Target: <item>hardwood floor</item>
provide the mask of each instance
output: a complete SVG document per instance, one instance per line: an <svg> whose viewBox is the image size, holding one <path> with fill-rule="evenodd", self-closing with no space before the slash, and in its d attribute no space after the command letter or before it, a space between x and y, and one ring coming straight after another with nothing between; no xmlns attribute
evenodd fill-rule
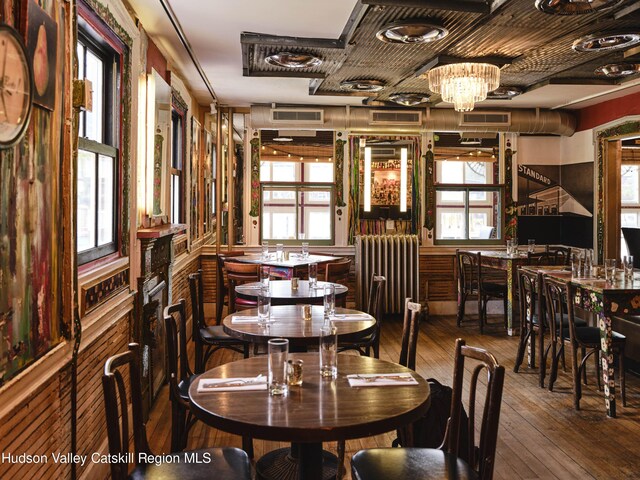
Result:
<svg viewBox="0 0 640 480"><path fill-rule="evenodd" d="M427 322L423 322L418 345L417 372L426 378L433 377L450 386L452 380L454 339L459 337L464 338L467 344L486 348L506 367L506 373L494 479L605 479L640 478L640 450L637 443L640 438L640 379L633 374L627 373L627 408L617 399L618 419L605 417L603 393L597 390L593 362L589 362L589 385L584 387L580 411L574 411L573 406L569 371L560 373L553 392L538 387L537 370L522 368L518 374L512 372L517 346L517 338L505 336L499 324L487 328L484 335L479 334L477 326L465 326L456 329L454 317L431 317ZM170 412L166 386L154 407L147 427L153 453L168 452L170 444ZM189 448L216 446L242 446L240 437L216 430L198 422L190 432ZM382 326L381 359L397 362L402 328L400 321L388 321ZM353 440L346 443L347 478L350 478L349 458L357 451L364 448L390 446L396 432L390 432L383 435ZM286 444L254 440L255 458L259 458L265 453ZM230 352L221 352L219 356L213 358L211 365L240 359L241 355ZM326 450L335 451L336 443L325 445Z"/></svg>

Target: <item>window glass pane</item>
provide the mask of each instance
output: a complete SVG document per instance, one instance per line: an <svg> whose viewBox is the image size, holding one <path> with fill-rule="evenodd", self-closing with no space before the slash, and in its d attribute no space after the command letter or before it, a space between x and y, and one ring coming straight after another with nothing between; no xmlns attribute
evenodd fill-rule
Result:
<svg viewBox="0 0 640 480"><path fill-rule="evenodd" d="M279 207L275 207L266 212L268 217L270 215L271 234L269 238L274 239L295 239L296 219L295 211L290 211L290 209Z"/></svg>
<svg viewBox="0 0 640 480"><path fill-rule="evenodd" d="M640 203L639 184L639 180L638 175L639 171L639 167L635 165L623 165L621 169L622 176L621 177L621 203L624 205L634 205Z"/></svg>
<svg viewBox="0 0 640 480"><path fill-rule="evenodd" d="M293 182L298 180L296 173L297 168L296 168L299 164L292 162L271 162L272 176L273 181L282 182Z"/></svg>
<svg viewBox="0 0 640 480"><path fill-rule="evenodd" d="M464 175L464 179L465 183L470 184L483 184L487 183L487 162L464 162L465 168Z"/></svg>
<svg viewBox="0 0 640 480"><path fill-rule="evenodd" d="M180 175L171 175L171 223L180 223L181 220L180 215L180 197L181 193L180 184Z"/></svg>
<svg viewBox="0 0 640 480"><path fill-rule="evenodd" d="M96 155L90 151L78 150L77 186L78 190L77 195L77 250L80 252L87 250L96 246L95 232L96 192Z"/></svg>
<svg viewBox="0 0 640 480"><path fill-rule="evenodd" d="M436 199L437 205L453 205L464 204L464 191L460 191L456 190L455 191L449 190L442 191L437 191L437 195Z"/></svg>
<svg viewBox="0 0 640 480"><path fill-rule="evenodd" d="M98 246L113 242L114 240L114 232L113 230L114 220L114 160L111 156L99 155L98 164L98 215L97 219L98 225Z"/></svg>
<svg viewBox="0 0 640 480"><path fill-rule="evenodd" d="M333 163L325 162L327 163L317 163L305 163L305 181L318 182L333 182L334 178L334 167Z"/></svg>
<svg viewBox="0 0 640 480"><path fill-rule="evenodd" d="M437 213L437 223L436 227L437 233L436 239L465 239L466 226L465 221L464 209L439 209Z"/></svg>
<svg viewBox="0 0 640 480"><path fill-rule="evenodd" d="M104 102L105 104L104 93L104 66L102 60L89 50L86 51L86 68L85 77L92 82L92 111L85 112L86 120L86 126L85 137L98 142L103 142Z"/></svg>
<svg viewBox="0 0 640 480"><path fill-rule="evenodd" d="M469 214L469 239L491 239L493 227L489 223L489 212L483 209L470 209Z"/></svg>
<svg viewBox="0 0 640 480"><path fill-rule="evenodd" d="M452 184L459 184L464 183L464 162L450 161L443 161L438 163L439 179L439 183Z"/></svg>
<svg viewBox="0 0 640 480"><path fill-rule="evenodd" d="M271 168L272 162L264 162L264 161L260 163L260 181L263 182L267 182L271 180Z"/></svg>
<svg viewBox="0 0 640 480"><path fill-rule="evenodd" d="M323 210L316 209L310 210L306 216L308 227L305 233L307 239L327 240L331 239L331 233L330 229L331 221L331 213L328 208Z"/></svg>

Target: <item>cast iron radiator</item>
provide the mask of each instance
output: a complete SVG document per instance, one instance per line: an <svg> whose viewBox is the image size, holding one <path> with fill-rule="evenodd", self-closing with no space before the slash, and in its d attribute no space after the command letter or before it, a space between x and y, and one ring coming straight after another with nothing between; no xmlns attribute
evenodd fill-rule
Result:
<svg viewBox="0 0 640 480"><path fill-rule="evenodd" d="M413 301L419 301L419 244L417 235L365 235L356 237L356 307L361 310L366 308L368 295L372 274L383 275L387 279L383 304L384 312L392 314L403 313L405 298L411 297Z"/></svg>

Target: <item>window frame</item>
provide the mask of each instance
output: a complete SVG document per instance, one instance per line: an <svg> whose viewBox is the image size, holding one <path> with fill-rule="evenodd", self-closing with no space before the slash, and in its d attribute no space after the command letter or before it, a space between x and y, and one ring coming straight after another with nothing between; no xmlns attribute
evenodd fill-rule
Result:
<svg viewBox="0 0 640 480"><path fill-rule="evenodd" d="M171 164L169 169L170 187L170 213L171 222L175 224L182 224L186 223L186 190L186 179L185 162L187 150L186 141L186 110L176 102L175 95L172 95L171 128ZM174 205L173 185L174 179L174 175L178 177L180 191L178 197L178 207L179 219L173 219ZM180 168L175 168L175 157L178 153L181 157ZM180 121L180 128L176 128L175 123L177 117ZM179 146L176 145L179 139Z"/></svg>
<svg viewBox="0 0 640 480"><path fill-rule="evenodd" d="M122 84L123 80L124 58L126 46L92 10L83 2L78 2L78 34L74 51L77 56L79 42L86 51L90 51L103 62L103 83L102 142L79 136L81 122L86 122L86 115L78 112L78 151L82 150L95 155L96 179L98 179L99 158L101 154L113 159L112 233L112 242L98 246L98 221L94 223L95 233L95 246L81 252L77 250L78 239L76 230L76 245L77 263L79 267L85 268L96 263L120 256L122 247L121 240L124 220L120 211L123 204L122 193L123 189L122 154L123 91ZM96 220L99 206L98 198L100 185L96 182L95 194L96 198ZM74 213L78 214L77 205ZM85 58L77 60L86 62ZM86 73L86 64L83 69Z"/></svg>

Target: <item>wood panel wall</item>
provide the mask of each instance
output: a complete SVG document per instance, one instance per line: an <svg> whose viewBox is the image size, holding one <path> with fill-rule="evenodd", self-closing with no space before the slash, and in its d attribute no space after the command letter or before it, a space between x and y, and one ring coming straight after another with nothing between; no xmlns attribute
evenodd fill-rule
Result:
<svg viewBox="0 0 640 480"><path fill-rule="evenodd" d="M421 299L426 298L430 301L456 301L456 278L455 255L420 255L419 261L420 281L420 289Z"/></svg>

